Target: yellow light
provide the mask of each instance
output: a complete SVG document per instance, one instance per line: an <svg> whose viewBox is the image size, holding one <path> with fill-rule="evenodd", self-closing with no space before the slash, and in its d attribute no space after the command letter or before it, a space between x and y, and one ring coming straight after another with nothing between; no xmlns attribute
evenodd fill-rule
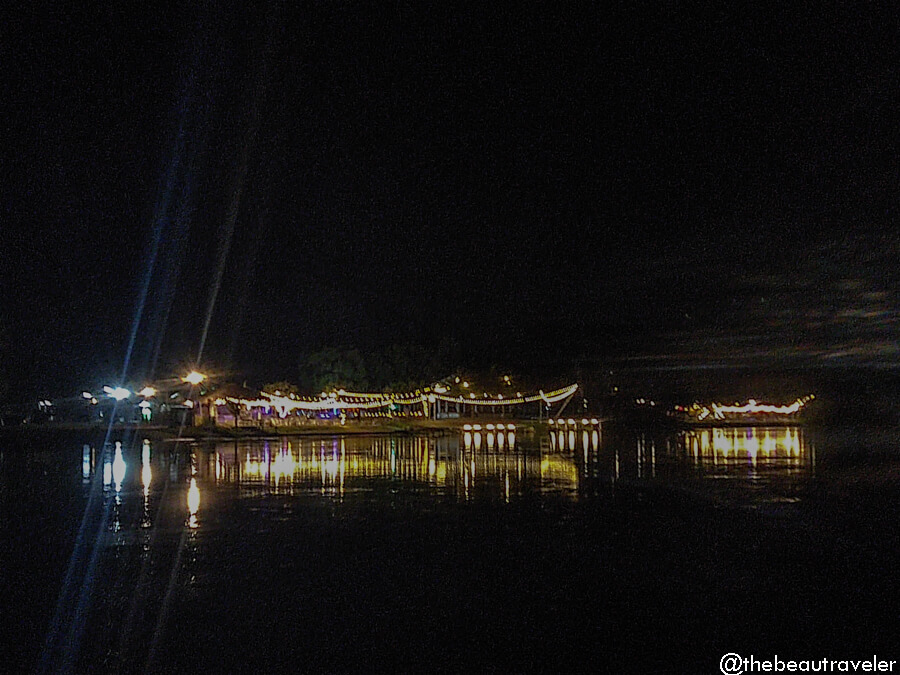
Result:
<svg viewBox="0 0 900 675"><path fill-rule="evenodd" d="M466 381L465 381L462 383L464 388L468 388L469 387L469 383Z"/></svg>
<svg viewBox="0 0 900 675"><path fill-rule="evenodd" d="M188 491L187 500L190 518L189 521L189 526L195 529L198 525L196 515L199 509L200 501L200 495L196 480L196 478L191 478L190 486Z"/></svg>
<svg viewBox="0 0 900 675"><path fill-rule="evenodd" d="M182 381L194 385L196 385L202 382L206 379L205 375L194 370L193 370L186 375L186 376L182 378Z"/></svg>

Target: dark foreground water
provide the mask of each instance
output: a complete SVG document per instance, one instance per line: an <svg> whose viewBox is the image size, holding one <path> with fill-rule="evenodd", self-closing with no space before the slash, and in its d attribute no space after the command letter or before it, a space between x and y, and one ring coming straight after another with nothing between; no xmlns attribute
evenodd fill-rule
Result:
<svg viewBox="0 0 900 675"><path fill-rule="evenodd" d="M443 437L333 437L197 445L123 436L100 439L69 436L4 439L0 452L2 671L79 672L536 671L716 673L725 652L799 659L900 658L898 583L900 548L900 450L894 428L811 431L798 428L713 429L679 433L580 426L550 435L493 430Z"/></svg>

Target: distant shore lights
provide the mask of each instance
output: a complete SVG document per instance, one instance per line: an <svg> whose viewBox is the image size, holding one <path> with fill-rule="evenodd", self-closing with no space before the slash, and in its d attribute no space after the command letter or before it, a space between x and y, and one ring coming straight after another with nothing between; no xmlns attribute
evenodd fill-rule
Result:
<svg viewBox="0 0 900 675"><path fill-rule="evenodd" d="M722 420L727 416L760 415L791 416L798 414L807 403L815 398L813 394L803 397L799 398L789 405L777 405L760 403L753 399L749 399L745 404L724 405L716 403L705 405L696 404L687 410L688 414L696 417L698 421L703 421L708 418Z"/></svg>

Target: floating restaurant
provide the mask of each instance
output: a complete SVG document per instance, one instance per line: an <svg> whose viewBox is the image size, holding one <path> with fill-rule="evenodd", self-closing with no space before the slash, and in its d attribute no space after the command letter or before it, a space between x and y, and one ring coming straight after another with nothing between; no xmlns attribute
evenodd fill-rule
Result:
<svg viewBox="0 0 900 675"><path fill-rule="evenodd" d="M553 404L559 403L561 410L580 387L577 383L547 392L542 390L528 394L517 393L513 396L494 395L453 395L447 387L439 385L405 393L352 392L343 389L322 393L316 397L305 397L279 392L261 392L255 396L227 395L227 391L214 391L201 398L195 409L195 425L212 424L227 426L256 425L267 423L277 426L290 426L319 420L340 421L392 417L412 417L437 420L465 417L492 416L509 417L546 416Z"/></svg>

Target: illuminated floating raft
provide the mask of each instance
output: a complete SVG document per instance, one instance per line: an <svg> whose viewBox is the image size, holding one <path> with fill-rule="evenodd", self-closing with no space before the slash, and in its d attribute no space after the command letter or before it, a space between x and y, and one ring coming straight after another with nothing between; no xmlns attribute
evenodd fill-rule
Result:
<svg viewBox="0 0 900 675"><path fill-rule="evenodd" d="M742 404L695 403L690 406L676 406L674 416L677 421L691 425L744 424L797 424L803 422L803 412L808 403L816 398L813 394L797 399L789 404L779 404L763 403L751 399Z"/></svg>
<svg viewBox="0 0 900 675"><path fill-rule="evenodd" d="M451 396L429 389L408 393L384 393L348 392L344 390L328 393L323 392L319 397L308 397L286 396L264 392L254 399L224 397L215 399L215 405L235 404L249 409L260 408L267 411L273 410L283 417L295 411L308 412L313 411L368 410L390 407L409 406L426 406L438 401L490 408L507 407L541 401L549 405L572 396L578 389L578 383L549 392L539 391L533 394L505 398L501 394L494 398L471 398Z"/></svg>

